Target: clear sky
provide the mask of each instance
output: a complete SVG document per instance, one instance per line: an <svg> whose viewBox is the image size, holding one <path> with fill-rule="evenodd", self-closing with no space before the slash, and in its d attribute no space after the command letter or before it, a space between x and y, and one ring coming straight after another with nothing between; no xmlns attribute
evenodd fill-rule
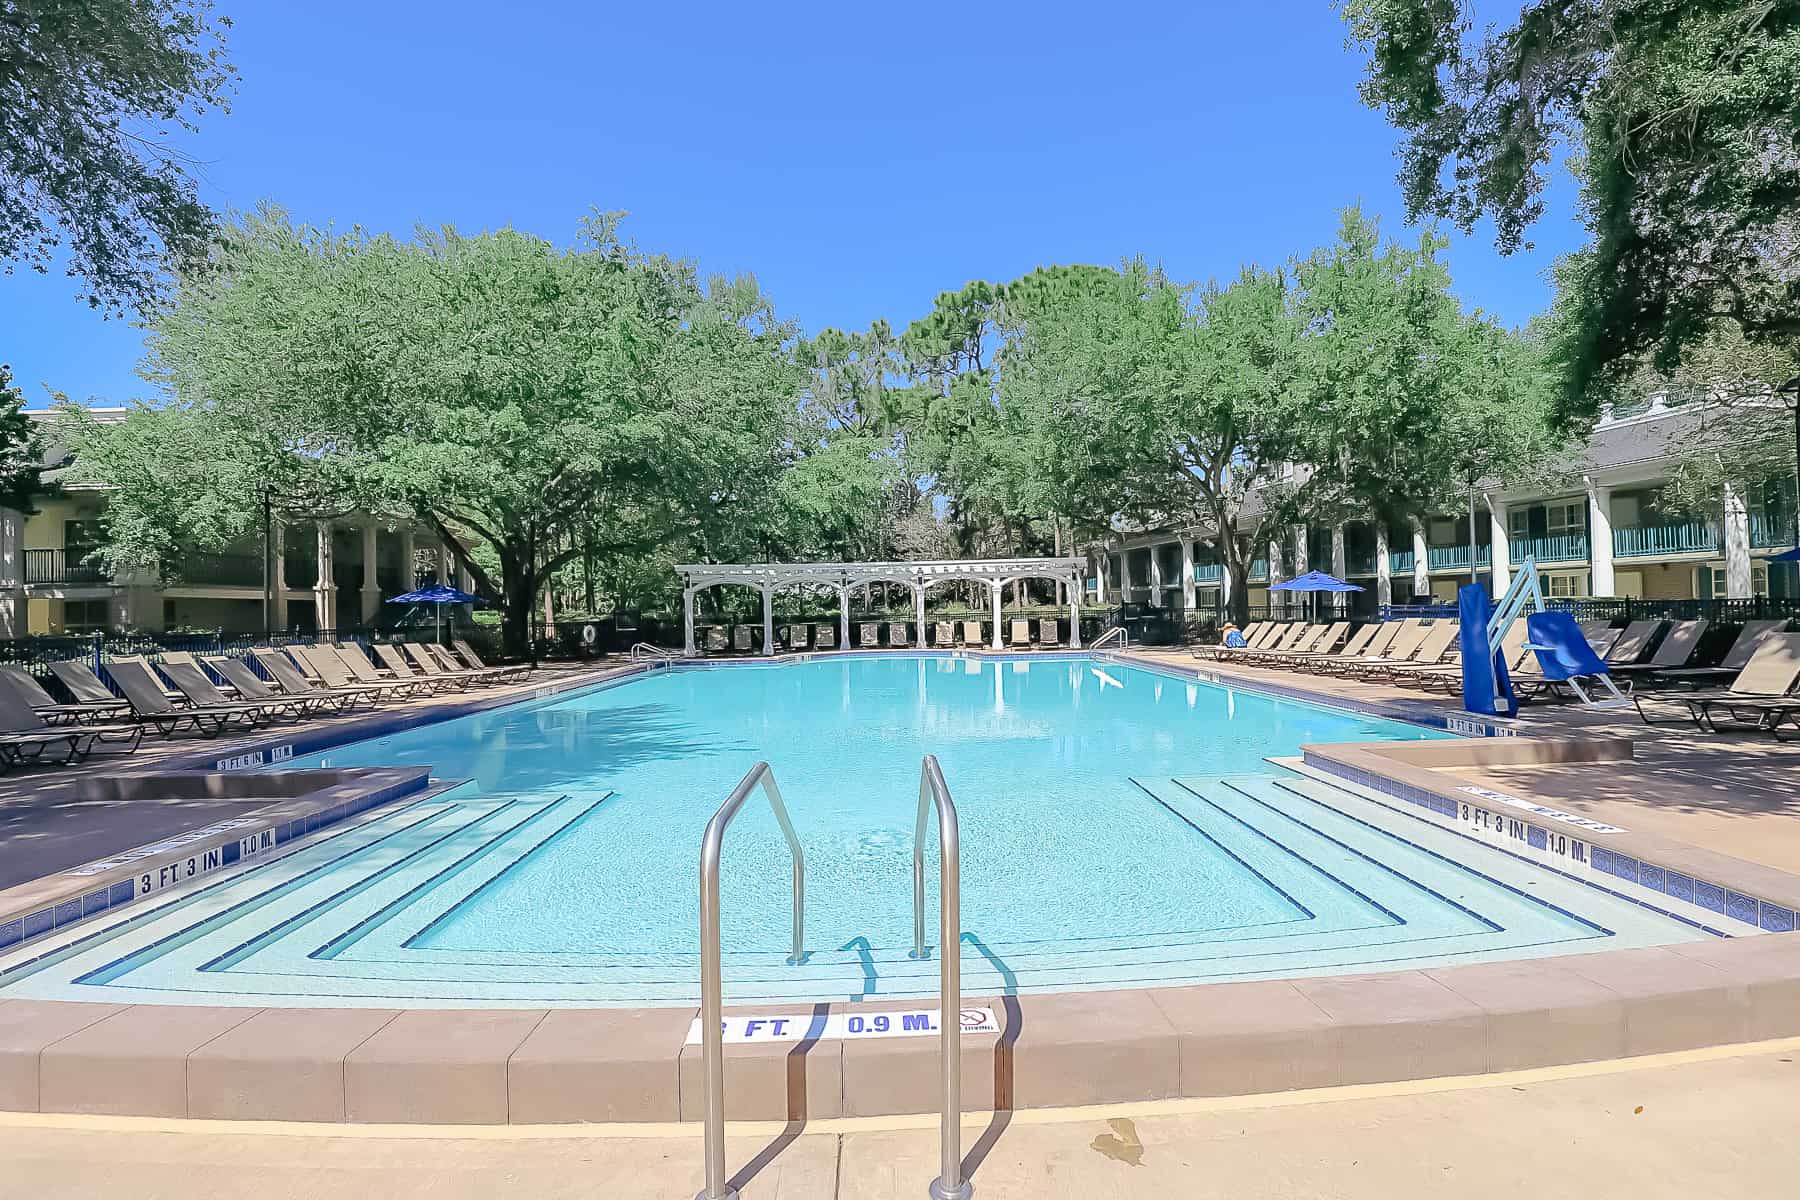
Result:
<svg viewBox="0 0 1800 1200"><path fill-rule="evenodd" d="M926 312L936 294L976 278L1007 280L1044 263L1111 262L1141 252L1184 281L1231 276L1242 262L1273 264L1330 239L1339 207L1359 201L1400 234L1404 212L1394 181L1396 134L1355 95L1362 66L1328 0L1059 6L1037 3L786 4L366 3L259 4L218 0L235 21L229 48L243 83L231 114L212 117L192 144L209 204L235 209L272 199L306 222L397 231L449 222L466 232L509 225L567 244L589 208L627 209L626 235L645 248L695 258L704 272L753 272L779 308L810 330L887 318L898 328ZM21 272L0 279L0 352L35 408L48 402L46 386L105 403L152 394L135 375L142 334L123 320L103 321L74 299L69 279ZM1581 241L1566 186L1557 189L1534 251L1500 258L1487 230L1454 239L1448 258L1464 301L1521 324L1548 303L1547 265Z"/></svg>

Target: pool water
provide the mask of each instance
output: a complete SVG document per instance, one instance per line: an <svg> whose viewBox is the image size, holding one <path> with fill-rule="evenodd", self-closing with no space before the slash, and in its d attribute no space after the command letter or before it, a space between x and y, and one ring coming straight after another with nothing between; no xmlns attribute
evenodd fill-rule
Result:
<svg viewBox="0 0 1800 1200"><path fill-rule="evenodd" d="M756 760L770 761L806 854L806 961L791 966L788 850L766 805L754 795L726 837L721 881L727 998L809 1000L930 993L936 964L911 959L911 844L922 755L937 754L959 810L962 836L965 987L970 993L1164 984L1434 964L1672 942L1704 935L1684 924L1265 761L1311 743L1443 737L1437 731L1085 658L996 659L917 655L834 657L807 662L683 668L355 744L285 766L423 764L461 787L380 811L140 919L0 989L1 994L215 1003L688 1004L697 1000L697 848L707 819Z"/></svg>

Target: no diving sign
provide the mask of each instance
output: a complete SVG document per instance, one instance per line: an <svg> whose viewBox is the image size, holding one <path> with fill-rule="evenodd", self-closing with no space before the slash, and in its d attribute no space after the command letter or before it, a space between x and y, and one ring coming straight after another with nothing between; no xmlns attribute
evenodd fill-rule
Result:
<svg viewBox="0 0 1800 1200"><path fill-rule="evenodd" d="M722 1020L724 1044L792 1042L810 1039L850 1039L939 1035L941 1029L939 1008L854 1013L758 1015L729 1015ZM961 1031L964 1035L1000 1032L993 1010L986 1007L973 1007L960 1010ZM691 1046L701 1042L701 1019L693 1019L685 1042Z"/></svg>

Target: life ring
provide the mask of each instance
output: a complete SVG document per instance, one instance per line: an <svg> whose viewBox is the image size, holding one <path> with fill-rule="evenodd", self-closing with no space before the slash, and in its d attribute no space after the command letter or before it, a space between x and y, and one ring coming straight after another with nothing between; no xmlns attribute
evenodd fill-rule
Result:
<svg viewBox="0 0 1800 1200"><path fill-rule="evenodd" d="M581 633L581 638L583 643L588 646L592 646L597 643L598 633L596 626L590 623L583 626Z"/></svg>

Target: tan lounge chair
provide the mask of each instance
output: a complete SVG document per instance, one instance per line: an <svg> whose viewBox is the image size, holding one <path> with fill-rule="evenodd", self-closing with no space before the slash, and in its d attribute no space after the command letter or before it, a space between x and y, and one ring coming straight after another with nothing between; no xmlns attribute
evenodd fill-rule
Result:
<svg viewBox="0 0 1800 1200"><path fill-rule="evenodd" d="M1418 618L1409 618L1403 621L1385 622L1382 630L1371 642L1365 655L1352 658L1318 660L1313 669L1325 674L1343 677L1348 677L1359 669L1383 663L1409 660L1424 639L1429 628Z"/></svg>
<svg viewBox="0 0 1800 1200"><path fill-rule="evenodd" d="M256 727L262 719L255 707L236 704L218 707L178 707L166 696L162 682L142 658L128 657L115 660L108 664L108 671L132 706L134 719L141 724L151 725L166 737L187 726L207 737L215 737L230 725L248 729Z"/></svg>
<svg viewBox="0 0 1800 1200"><path fill-rule="evenodd" d="M961 644L966 647L979 647L985 644L983 637L983 623L979 621L962 621L961 626L962 633Z"/></svg>
<svg viewBox="0 0 1800 1200"><path fill-rule="evenodd" d="M837 631L835 625L821 624L816 627L815 634L815 649L835 649Z"/></svg>
<svg viewBox="0 0 1800 1200"><path fill-rule="evenodd" d="M24 698L30 708L49 724L111 722L127 717L131 708L125 700L115 697L102 701L79 701L67 704L55 700L44 688L38 679L23 668L15 665L0 666L0 672Z"/></svg>
<svg viewBox="0 0 1800 1200"><path fill-rule="evenodd" d="M1059 623L1056 619L1042 617L1039 621L1039 648L1060 648Z"/></svg>
<svg viewBox="0 0 1800 1200"><path fill-rule="evenodd" d="M1010 629L1008 641L1008 646L1030 648L1030 624L1028 620L1015 618L1010 621Z"/></svg>
<svg viewBox="0 0 1800 1200"><path fill-rule="evenodd" d="M1413 673L1442 667L1446 656L1459 642L1459 622L1454 619L1439 619L1430 627L1412 657L1406 660L1369 664L1358 673L1359 677L1369 682L1379 681L1396 682Z"/></svg>
<svg viewBox="0 0 1800 1200"><path fill-rule="evenodd" d="M1628 677L1681 668L1691 659L1709 625L1708 619L1677 621L1658 646L1655 653L1648 662L1615 664L1611 668L1614 674Z"/></svg>
<svg viewBox="0 0 1800 1200"><path fill-rule="evenodd" d="M1716 667L1689 667L1661 670L1652 673L1652 682L1656 684L1677 684L1697 687L1713 683L1722 684L1732 679L1740 672L1763 642L1781 633L1788 623L1784 620L1758 620L1746 622L1741 629L1737 638Z"/></svg>
<svg viewBox="0 0 1800 1200"><path fill-rule="evenodd" d="M704 644L707 653L725 653L729 648L729 639L726 630L721 626L706 626Z"/></svg>
<svg viewBox="0 0 1800 1200"><path fill-rule="evenodd" d="M1634 697L1640 717L1647 723L1653 723L1644 712L1644 702L1685 705L1689 720L1711 732L1722 732L1718 722L1722 713L1734 728L1773 729L1800 709L1800 697L1791 694L1800 676L1800 634L1777 634L1762 640L1746 665L1727 688Z"/></svg>
<svg viewBox="0 0 1800 1200"><path fill-rule="evenodd" d="M878 648L880 644L879 629L879 623L868 622L859 624L859 635L858 644L859 648Z"/></svg>
<svg viewBox="0 0 1800 1200"><path fill-rule="evenodd" d="M127 743L122 752L134 752L142 739L142 725L99 725L53 726L32 709L27 696L16 688L9 678L0 678L0 771L10 770L13 766L44 761L46 756L55 755L51 760L59 765L67 765L87 756L103 741Z"/></svg>
<svg viewBox="0 0 1800 1200"><path fill-rule="evenodd" d="M948 648L953 645L955 638L955 626L953 622L945 621L934 622L933 635L935 648Z"/></svg>
<svg viewBox="0 0 1800 1200"><path fill-rule="evenodd" d="M792 650L807 650L810 646L810 627L804 624L790 624L787 628L787 639L788 647Z"/></svg>
<svg viewBox="0 0 1800 1200"><path fill-rule="evenodd" d="M890 647L905 647L910 645L910 629L907 623L901 622L889 622L888 643Z"/></svg>

